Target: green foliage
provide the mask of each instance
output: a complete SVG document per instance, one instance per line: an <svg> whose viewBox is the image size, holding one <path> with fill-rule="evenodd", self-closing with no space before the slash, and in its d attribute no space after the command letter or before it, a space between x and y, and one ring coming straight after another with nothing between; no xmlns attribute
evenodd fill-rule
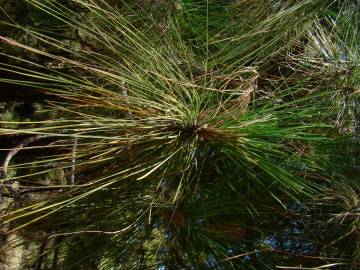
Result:
<svg viewBox="0 0 360 270"><path fill-rule="evenodd" d="M26 240L45 249L37 254L28 255L26 264L63 269L273 269L279 266L336 266L355 269L359 263L358 163L359 91L359 10L352 1L248 1L148 1L144 4L133 1L122 1L116 5L104 0L52 1L26 0L28 8L39 11L39 17L30 19L45 27L36 27L31 23L5 21L1 24L16 29L16 35L1 35L0 39L9 50L1 54L6 58L0 66L5 75L0 77L1 82L17 86L23 91L45 95L41 107L42 116L37 119L1 119L0 136L38 136L38 142L23 148L31 157L9 165L17 174L2 181L18 181L20 194L53 192L25 202L2 217L5 224L12 224L10 232L28 230L36 232ZM33 42L25 42L18 32ZM43 182L51 177L51 183Z"/></svg>

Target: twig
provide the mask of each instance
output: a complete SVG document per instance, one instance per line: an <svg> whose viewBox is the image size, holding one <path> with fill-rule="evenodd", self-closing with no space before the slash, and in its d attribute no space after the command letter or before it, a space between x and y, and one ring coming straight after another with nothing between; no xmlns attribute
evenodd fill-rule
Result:
<svg viewBox="0 0 360 270"><path fill-rule="evenodd" d="M55 238L54 245L53 245L55 249L54 251L52 265L52 270L56 270L58 269L58 265L59 253L62 242L62 240L65 238L61 236L59 236Z"/></svg>
<svg viewBox="0 0 360 270"><path fill-rule="evenodd" d="M36 268L34 269L38 270L41 270L41 268L45 254L45 250L48 240L46 237L41 243L41 245L39 249L39 256L36 264Z"/></svg>
<svg viewBox="0 0 360 270"><path fill-rule="evenodd" d="M75 177L76 161L76 152L77 150L78 138L76 137L75 136L72 151L72 161L71 170L70 185L73 186L75 182Z"/></svg>
<svg viewBox="0 0 360 270"><path fill-rule="evenodd" d="M115 231L110 231L92 230L87 230L77 231L65 233L54 234L49 236L48 238L52 238L60 236L64 236L75 235L85 233L94 233L112 235L122 233L128 230L136 224L145 214L150 209L148 208L132 223L126 227L122 229Z"/></svg>
<svg viewBox="0 0 360 270"><path fill-rule="evenodd" d="M125 83L123 83L122 96L124 97L125 105L126 109L124 117L127 118L131 118L133 115L130 109L129 105L128 92L125 86Z"/></svg>
<svg viewBox="0 0 360 270"><path fill-rule="evenodd" d="M333 264L328 264L316 267L309 267L311 268L305 267L297 267L281 266L276 266L276 268L280 269L284 269L291 270L289 269L298 270L314 270L329 269L327 268L340 265L344 265L346 263L331 263Z"/></svg>
<svg viewBox="0 0 360 270"><path fill-rule="evenodd" d="M1 193L4 188L4 184L7 182L11 184L12 184L12 181L7 181L8 175L8 166L12 158L20 151L29 144L33 142L43 138L47 136L45 135L39 135L31 137L30 137L26 139L20 143L16 145L13 149L9 151L2 165L2 168L1 175L0 179L2 179L0 186L0 200L1 198ZM17 199L19 198L19 194L18 193L11 185L7 185L7 189L10 193L12 197Z"/></svg>
<svg viewBox="0 0 360 270"><path fill-rule="evenodd" d="M239 258L253 254L260 252L256 250L257 251L253 251L244 253L234 256L223 259L221 260L223 261L235 259Z"/></svg>
<svg viewBox="0 0 360 270"><path fill-rule="evenodd" d="M39 188L29 189L21 190L20 193L22 195L29 193L47 192L50 191L52 192L56 192L60 193L64 191L64 187L47 187L43 188Z"/></svg>

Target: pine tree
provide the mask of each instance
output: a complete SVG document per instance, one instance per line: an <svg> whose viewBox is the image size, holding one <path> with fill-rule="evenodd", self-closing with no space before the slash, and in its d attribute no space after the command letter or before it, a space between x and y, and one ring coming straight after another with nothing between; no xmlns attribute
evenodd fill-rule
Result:
<svg viewBox="0 0 360 270"><path fill-rule="evenodd" d="M5 236L2 253L9 257L15 247L28 247L32 252L23 252L21 265L23 269L299 269L355 269L359 266L360 250L359 224L360 220L359 141L359 30L360 6L358 1L302 0L272 0L227 1L223 0L132 1L78 0L66 1L26 0L29 22L3 21L2 26L12 30L0 36L3 46L0 80L4 86L15 88L24 96L37 97L40 102L20 105L33 111L31 118L1 119L0 136L15 143L3 147L2 196L14 202L1 217Z"/></svg>

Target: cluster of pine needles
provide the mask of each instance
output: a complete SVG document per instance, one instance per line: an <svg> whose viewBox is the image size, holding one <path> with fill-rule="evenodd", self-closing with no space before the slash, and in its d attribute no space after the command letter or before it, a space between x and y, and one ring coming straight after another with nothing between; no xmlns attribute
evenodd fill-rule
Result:
<svg viewBox="0 0 360 270"><path fill-rule="evenodd" d="M23 253L22 269L276 269L347 269L360 268L360 181L359 177L360 79L360 3L355 0L262 0L234 1L216 0L138 1L74 0L69 1L25 0L26 4L39 16L38 25L20 25L3 9L8 18L0 23L16 34L0 35L3 48L0 81L5 85L15 85L25 96L35 93L43 97L33 119L0 121L0 138L16 138L18 144L1 150L5 160L2 167L1 191L14 201L1 219L1 227L6 229L2 254L8 254L17 246L29 246L37 252Z"/></svg>

